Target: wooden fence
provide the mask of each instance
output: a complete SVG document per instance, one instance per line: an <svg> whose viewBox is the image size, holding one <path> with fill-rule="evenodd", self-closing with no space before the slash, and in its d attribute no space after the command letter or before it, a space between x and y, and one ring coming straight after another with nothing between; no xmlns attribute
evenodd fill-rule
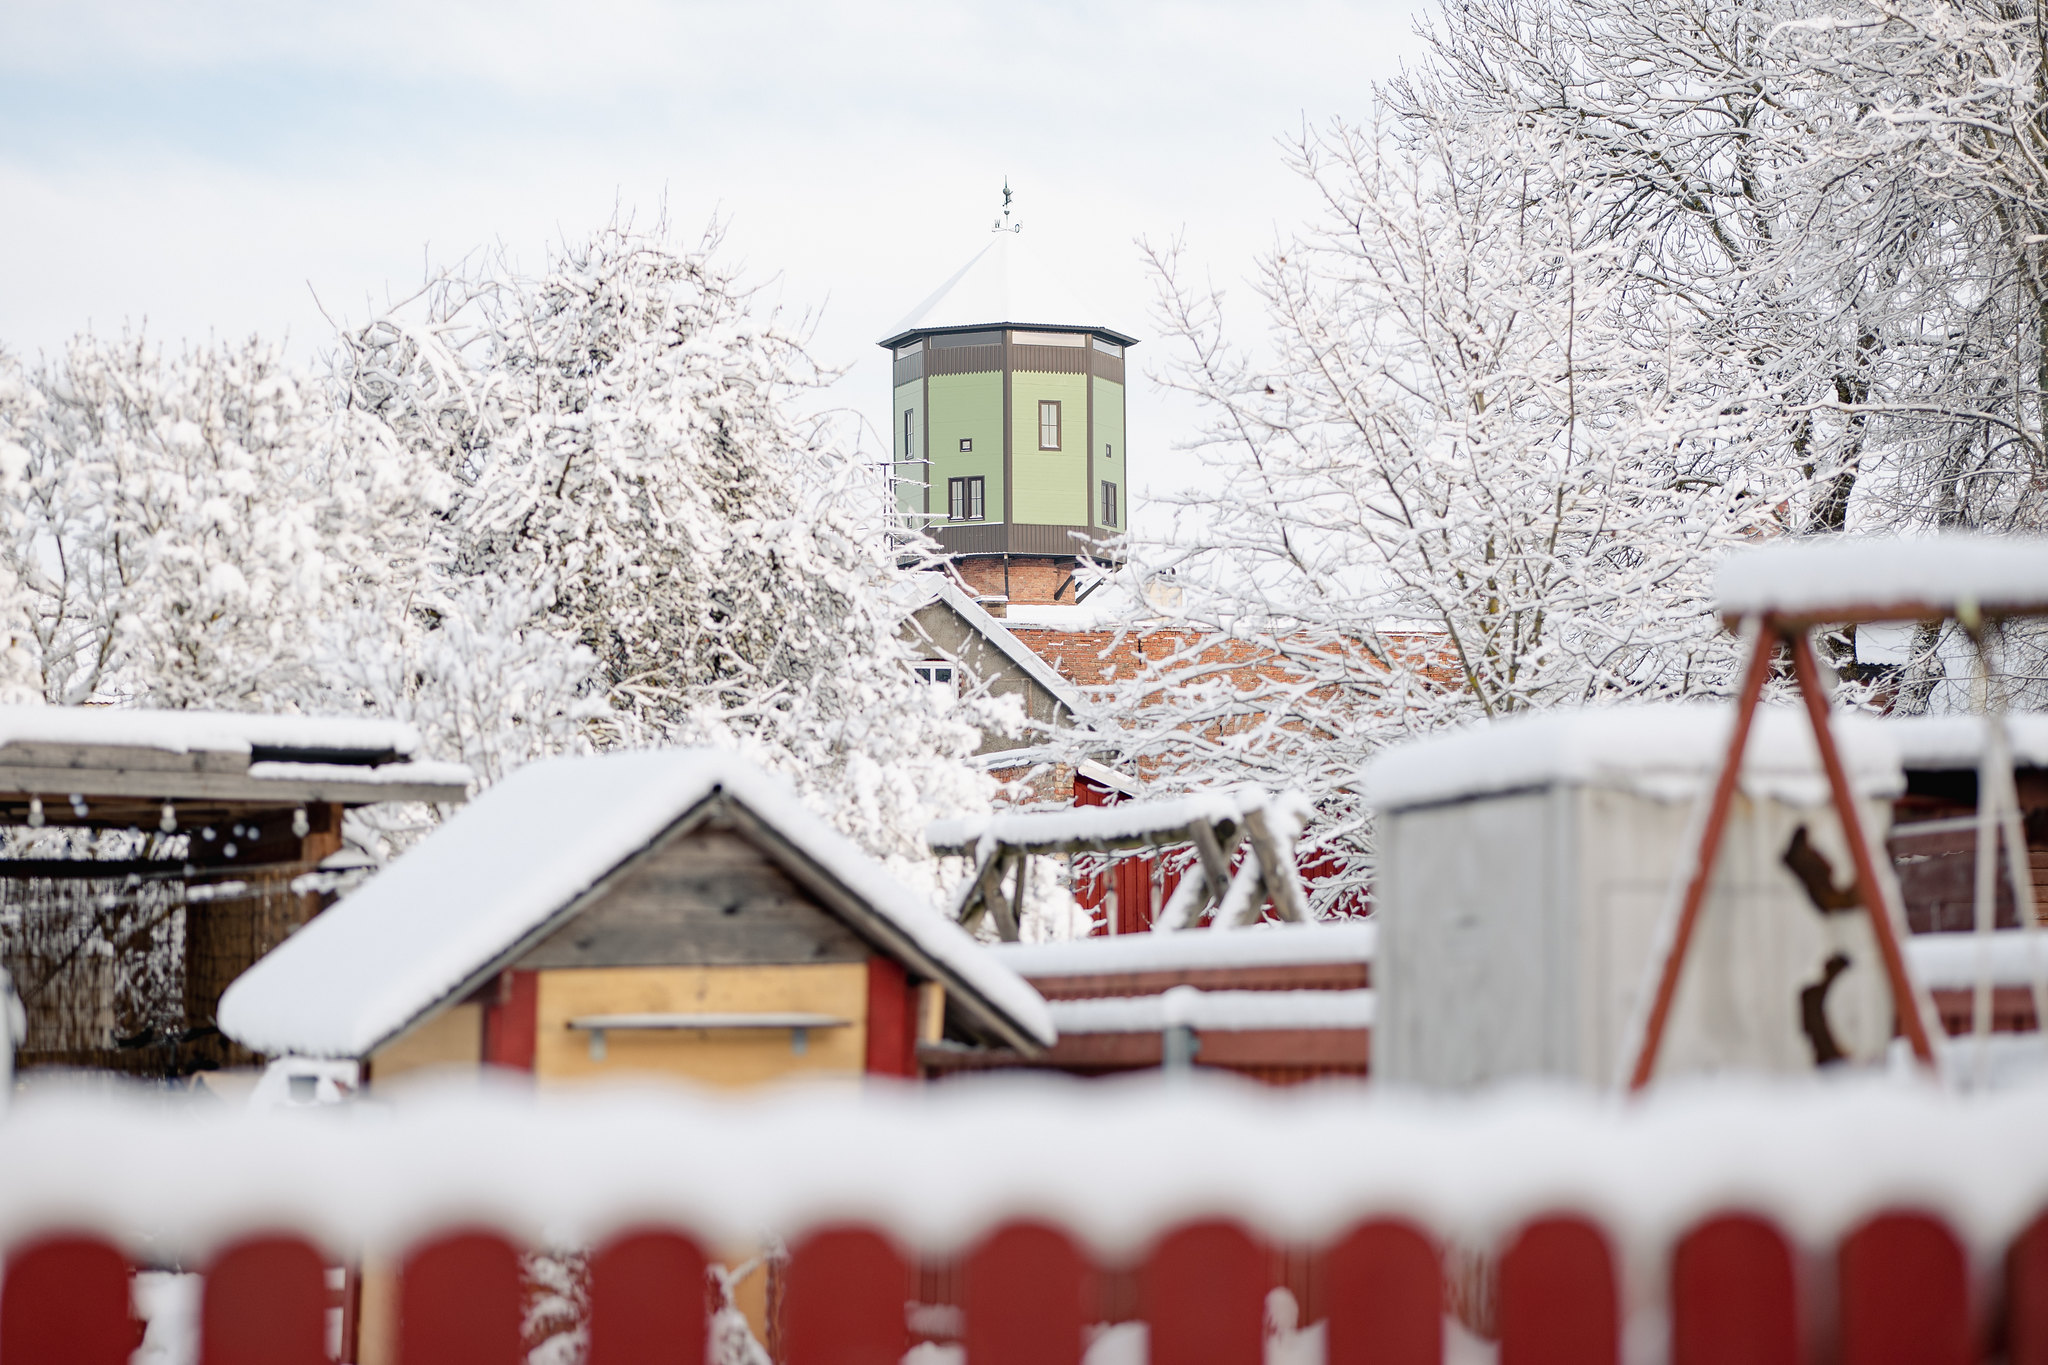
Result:
<svg viewBox="0 0 2048 1365"><path fill-rule="evenodd" d="M1667 1306L1671 1365L1784 1365L1831 1358L1847 1365L1955 1365L1995 1358L2022 1365L2048 1362L2048 1217L2032 1224L2009 1249L2002 1284L1974 1284L1965 1248L1937 1216L1906 1207L1877 1214L1850 1231L1819 1274L1768 1220L1740 1210L1699 1221L1672 1248ZM969 1365L1077 1365L1100 1308L1098 1270L1076 1240L1053 1226L1010 1222L980 1240L964 1258L958 1278L964 1351ZM1591 1220L1563 1211L1524 1224L1498 1256L1492 1312L1502 1365L1602 1365L1623 1360L1623 1308L1610 1241ZM1137 1299L1154 1365L1255 1365L1263 1359L1265 1305L1276 1260L1252 1234L1230 1222L1182 1224L1155 1241L1136 1269ZM1446 1298L1441 1251L1427 1231L1405 1220L1369 1220L1319 1251L1317 1268L1328 1365L1418 1365L1443 1360ZM895 1365L912 1343L905 1310L915 1281L907 1255L883 1234L860 1226L816 1229L793 1246L784 1275L777 1353L789 1365ZM124 1365L140 1339L130 1316L130 1263L111 1244L88 1235L45 1234L12 1250L0 1286L0 1361L7 1365ZM415 1245L399 1272L399 1365L513 1365L524 1360L522 1254L509 1240L486 1229L456 1227ZM200 1365L311 1365L328 1360L329 1258L289 1232L246 1238L217 1253L205 1271L200 1319ZM592 1254L589 1273L588 1365L703 1365L707 1340L706 1257L698 1242L679 1230L650 1228L625 1232Z"/></svg>

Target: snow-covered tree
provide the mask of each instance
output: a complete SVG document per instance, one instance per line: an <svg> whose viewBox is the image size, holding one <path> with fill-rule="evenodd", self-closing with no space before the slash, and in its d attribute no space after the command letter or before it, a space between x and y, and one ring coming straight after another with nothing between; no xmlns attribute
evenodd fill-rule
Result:
<svg viewBox="0 0 2048 1365"><path fill-rule="evenodd" d="M1182 497L1172 532L1134 550L1141 572L1172 577L1164 623L1180 646L1122 690L1128 756L1169 783L1245 780L1306 791L1319 802L1311 857L1351 869L1318 884L1327 905L1364 872L1362 816L1347 788L1373 750L1397 735L1538 706L1672 693L1717 680L1734 655L1704 597L1713 556L1772 515L1786 492L1759 463L1756 435L1673 308L1656 328L1628 299L1637 245L1607 230L1597 183L1569 142L1505 121L1412 129L1336 127L1297 146L1297 166L1322 195L1322 218L1264 262L1259 283L1271 326L1269 348L1253 356L1224 339L1221 298L1189 289L1173 251L1159 253L1164 325L1181 349L1168 378L1207 405L1208 490Z"/></svg>
<svg viewBox="0 0 2048 1365"><path fill-rule="evenodd" d="M921 860L923 825L935 810L984 804L991 787L963 761L977 742L974 721L1009 721L973 699L959 705L914 678L898 632L900 574L885 544L883 499L869 467L846 451L830 423L801 418L797 400L825 380L794 336L716 261L711 240L689 251L617 222L526 274L500 256L473 261L342 340L336 367L350 410L371 416L417 466L446 481L451 495L433 525L431 567L407 603L399 662L375 659L353 678L366 701L421 720L442 744L490 772L563 745L711 744L739 749L795 778L839 823L879 853Z"/></svg>

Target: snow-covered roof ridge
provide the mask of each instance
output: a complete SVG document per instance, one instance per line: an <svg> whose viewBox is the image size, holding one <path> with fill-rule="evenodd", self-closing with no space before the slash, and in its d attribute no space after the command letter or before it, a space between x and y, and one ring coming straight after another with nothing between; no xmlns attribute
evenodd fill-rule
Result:
<svg viewBox="0 0 2048 1365"><path fill-rule="evenodd" d="M1263 924L1225 931L1142 933L1038 943L999 944L990 948L997 958L1027 978L1079 976L1234 967L1259 967L1372 962L1379 928L1368 920L1304 924Z"/></svg>
<svg viewBox="0 0 2048 1365"><path fill-rule="evenodd" d="M1077 297L1070 285L1041 259L1036 248L1021 241L1018 234L1003 233L996 236L905 317L882 344L890 344L906 333L977 326L1030 325L1096 329L1134 343L1103 324L1095 309Z"/></svg>
<svg viewBox="0 0 2048 1365"><path fill-rule="evenodd" d="M1020 847L1055 846L1078 842L1126 840L1150 834L1171 834L1196 821L1240 820L1246 810L1278 802L1285 804L1302 800L1290 792L1274 797L1260 789L1246 786L1199 791L1181 796L1037 811L999 811L975 816L934 821L927 827L927 843L936 851L955 851L973 848L985 840Z"/></svg>
<svg viewBox="0 0 2048 1365"><path fill-rule="evenodd" d="M1975 768L1985 740L1985 718L1972 715L1942 715L1936 716L1886 717L1882 723L1897 749L1902 767L1909 771ZM2014 712L2004 717L2012 758L2018 767L2048 768L2048 713Z"/></svg>
<svg viewBox="0 0 2048 1365"><path fill-rule="evenodd" d="M931 573L917 576L929 581L919 584L906 612L913 612L934 601L943 601L1023 672L1056 699L1079 721L1091 714L1088 703L1079 690L1018 639L1007 627L943 574Z"/></svg>
<svg viewBox="0 0 2048 1365"><path fill-rule="evenodd" d="M864 905L939 973L949 988L973 995L962 1005L991 1013L1012 1032L1048 1045L1057 1036L1038 994L917 894L899 884L852 842L803 806L792 786L733 755L706 750L657 750L541 760L517 770L354 893L306 925L232 984L221 1000L217 1018L223 1033L262 1053L362 1057L482 981L547 931L589 891L715 794L733 800Z"/></svg>
<svg viewBox="0 0 2048 1365"><path fill-rule="evenodd" d="M1882 538L1839 535L1782 540L1733 553L1721 562L1715 577L1717 608L1724 616L1774 612L1797 614L1847 608L1914 607L1948 613L1970 604L1986 611L2048 605L2048 538L1953 534L1922 538Z"/></svg>
<svg viewBox="0 0 2048 1365"><path fill-rule="evenodd" d="M1467 727L1389 747L1370 762L1359 779L1368 802L1384 810L1555 785L1613 786L1667 799L1688 799L1712 780L1724 759L1736 708L1726 703L1651 703L1621 706L1557 709ZM1804 804L1826 800L1825 780L1806 714L1792 707L1759 707L1744 755L1743 790ZM1852 785L1867 795L1893 795L1904 788L1903 774L1884 721L1846 713L1833 717L1833 731Z"/></svg>
<svg viewBox="0 0 2048 1365"><path fill-rule="evenodd" d="M0 749L23 744L145 749L181 754L201 752L247 755L263 750L321 755L326 762L394 761L414 755L420 744L418 733L409 723L377 718L301 716L200 710L171 710L101 706L63 706L32 704L0 704Z"/></svg>

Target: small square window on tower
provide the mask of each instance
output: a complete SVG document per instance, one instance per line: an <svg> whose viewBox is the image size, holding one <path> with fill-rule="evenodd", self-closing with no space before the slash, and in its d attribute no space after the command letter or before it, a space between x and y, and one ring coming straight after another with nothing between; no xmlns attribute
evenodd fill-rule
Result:
<svg viewBox="0 0 2048 1365"><path fill-rule="evenodd" d="M1105 460L1110 460L1114 458L1113 444L1105 443L1104 448L1104 456Z"/></svg>
<svg viewBox="0 0 2048 1365"><path fill-rule="evenodd" d="M985 519L984 506L985 479L979 476L949 479L949 519L955 521L978 521Z"/></svg>
<svg viewBox="0 0 2048 1365"><path fill-rule="evenodd" d="M1061 403L1055 400L1041 400L1039 404L1039 419L1040 431L1039 450L1057 450L1061 449L1060 414Z"/></svg>
<svg viewBox="0 0 2048 1365"><path fill-rule="evenodd" d="M960 452L965 453L971 452L973 448L973 443L971 438L962 437L959 441L959 448Z"/></svg>
<svg viewBox="0 0 2048 1365"><path fill-rule="evenodd" d="M1118 524L1118 509L1117 484L1105 480L1101 484L1101 525L1114 526Z"/></svg>

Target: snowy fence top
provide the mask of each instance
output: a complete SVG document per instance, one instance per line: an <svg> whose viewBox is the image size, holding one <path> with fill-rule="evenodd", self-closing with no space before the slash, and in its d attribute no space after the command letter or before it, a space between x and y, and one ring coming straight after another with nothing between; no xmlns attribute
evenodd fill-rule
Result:
<svg viewBox="0 0 2048 1365"><path fill-rule="evenodd" d="M968 854L986 841L1033 853L1070 851L1075 849L1135 847L1180 842L1189 826L1199 822L1240 821L1248 810L1262 808L1272 802L1294 803L1300 799L1286 793L1277 798L1252 786L1198 792L1178 797L1042 811L1003 811L973 817L935 821L927 828L927 842L939 854Z"/></svg>
<svg viewBox="0 0 2048 1365"><path fill-rule="evenodd" d="M1392 746L1367 765L1360 780L1367 800L1379 809L1390 810L1562 785L1614 787L1662 799L1689 799L1710 784L1725 759L1734 707L1707 703L1663 703L1548 711L1473 726ZM1827 799L1827 786L1807 717L1791 707L1760 707L1745 752L1741 781L1745 793L1818 806ZM1887 723L1856 715L1839 715L1832 724L1851 784L1865 796L1892 796L1903 790L1904 780Z"/></svg>
<svg viewBox="0 0 2048 1365"><path fill-rule="evenodd" d="M1384 1088L1277 1091L1197 1075L1180 1081L1078 1082L1045 1077L964 1078L933 1089L821 1087L722 1097L676 1090L582 1091L539 1097L494 1089L418 1092L389 1103L267 1113L107 1094L29 1093L0 1124L0 1169L35 1176L0 1182L0 1239L12 1244L52 1227L99 1229L148 1257L196 1257L251 1229L297 1228L337 1249L396 1250L425 1232L480 1222L534 1240L584 1245L627 1225L672 1222L716 1245L742 1245L840 1220L872 1223L933 1254L957 1250L1004 1220L1021 1216L1067 1226L1107 1255L1127 1255L1183 1219L1232 1217L1273 1238L1314 1242L1377 1213L1412 1217L1441 1234L1485 1245L1531 1216L1567 1208L1599 1219L1625 1254L1658 1256L1698 1216L1729 1207L1762 1211L1810 1247L1825 1247L1873 1211L1903 1205L1939 1213L1988 1265L2048 1201L2048 1090L2034 1088L1963 1096L1904 1079L1672 1085L1630 1103L1577 1091L1514 1089L1472 1098L1425 1097Z"/></svg>
<svg viewBox="0 0 2048 1365"><path fill-rule="evenodd" d="M1048 1045L1056 1036L1040 997L1025 982L805 807L791 786L733 756L706 750L661 750L542 760L515 771L368 883L295 933L228 988L217 1011L222 1032L260 1053L362 1058L432 1011L472 991L573 912L580 897L714 795L726 795L795 849L817 873L860 902L969 1009L994 1011L999 1027Z"/></svg>
<svg viewBox="0 0 2048 1365"><path fill-rule="evenodd" d="M1934 617L1974 608L1990 615L2048 612L2048 538L1947 535L1923 539L1863 538L1832 536L1782 541L1730 554L1718 568L1715 585L1718 611L1728 617L1767 613L1826 623Z"/></svg>
<svg viewBox="0 0 2048 1365"><path fill-rule="evenodd" d="M462 765L417 759L419 737L411 725L389 720L29 704L0 706L0 791L26 793L50 792L153 799L209 799L255 802L331 801L352 804L399 800L456 803L465 800L472 774Z"/></svg>
<svg viewBox="0 0 2048 1365"><path fill-rule="evenodd" d="M1372 962L1379 927L1370 921L1359 921L1299 925L1266 924L1206 933L1154 932L1031 944L998 944L989 949L997 958L1027 978L1043 978L1242 967L1261 967Z"/></svg>
<svg viewBox="0 0 2048 1365"><path fill-rule="evenodd" d="M2012 928L1981 935L1968 932L1913 934L1905 940L1906 955L1915 978L1930 989L1970 989L1984 976L1995 986L2029 986L2039 979L2048 979L2048 934Z"/></svg>

